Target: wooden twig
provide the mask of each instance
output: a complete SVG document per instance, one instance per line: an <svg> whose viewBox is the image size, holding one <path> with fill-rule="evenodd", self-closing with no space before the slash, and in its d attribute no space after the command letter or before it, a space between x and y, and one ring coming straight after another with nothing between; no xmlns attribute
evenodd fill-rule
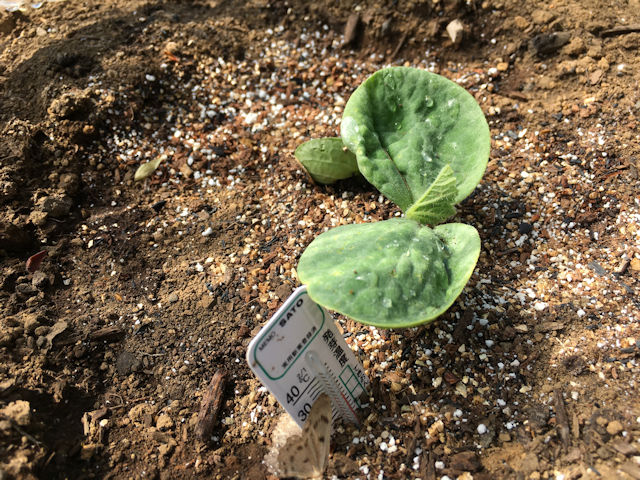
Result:
<svg viewBox="0 0 640 480"><path fill-rule="evenodd" d="M499 256L503 256L518 252L519 251L518 247L513 247L501 252L497 252L498 257Z"/></svg>
<svg viewBox="0 0 640 480"><path fill-rule="evenodd" d="M116 326L108 326L90 332L87 334L76 333L68 336L55 342L57 346L65 346L72 345L80 341L85 341L100 342L105 341L108 343L114 342L120 339L126 332Z"/></svg>
<svg viewBox="0 0 640 480"><path fill-rule="evenodd" d="M609 37L631 33L640 32L640 24L633 24L635 25L621 26L615 27L610 29L604 30L600 32L600 36L604 38Z"/></svg>
<svg viewBox="0 0 640 480"><path fill-rule="evenodd" d="M206 442L212 434L220 407L222 402L222 397L224 388L225 374L224 370L218 370L214 375L202 400L196 427L196 434L199 439Z"/></svg>
<svg viewBox="0 0 640 480"><path fill-rule="evenodd" d="M406 450L407 450L405 461L406 464L409 465L412 463L412 460L415 455L415 449L418 438L420 438L420 426L421 428L420 422L416 422L414 428L414 435L410 437L409 441L408 441Z"/></svg>
<svg viewBox="0 0 640 480"><path fill-rule="evenodd" d="M428 480L435 480L436 478L434 462L431 452L425 451L422 453L420 469L421 478Z"/></svg>
<svg viewBox="0 0 640 480"><path fill-rule="evenodd" d="M572 434L574 441L578 441L580 437L580 426L578 417L575 412L573 412L572 417Z"/></svg>
<svg viewBox="0 0 640 480"><path fill-rule="evenodd" d="M404 32L401 37L399 41L391 55L391 60L395 59L396 55L397 56L404 44L407 39L407 34L408 33Z"/></svg>
<svg viewBox="0 0 640 480"><path fill-rule="evenodd" d="M503 91L498 93L493 93L500 96L517 100L525 102L531 101L530 97L522 93L514 91Z"/></svg>
<svg viewBox="0 0 640 480"><path fill-rule="evenodd" d="M89 333L89 339L93 341L108 341L106 342L114 341L121 337L125 332L116 326L107 326L93 331Z"/></svg>
<svg viewBox="0 0 640 480"><path fill-rule="evenodd" d="M46 448L46 446L40 441L27 432L23 429L11 418L3 414L0 414L0 418L9 421L11 427L15 430L21 435L25 437L34 444Z"/></svg>
<svg viewBox="0 0 640 480"><path fill-rule="evenodd" d="M554 389L554 407L556 414L556 420L563 446L565 450L570 446L570 429L562 393L559 389Z"/></svg>

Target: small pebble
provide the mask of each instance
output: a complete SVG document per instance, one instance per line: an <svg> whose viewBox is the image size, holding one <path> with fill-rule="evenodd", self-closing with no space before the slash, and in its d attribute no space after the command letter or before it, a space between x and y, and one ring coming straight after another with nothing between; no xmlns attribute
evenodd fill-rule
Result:
<svg viewBox="0 0 640 480"><path fill-rule="evenodd" d="M527 234L531 232L533 228L531 224L524 222L522 224L521 222L518 228L518 232L522 234Z"/></svg>
<svg viewBox="0 0 640 480"><path fill-rule="evenodd" d="M534 309L538 311L542 311L546 309L548 305L546 304L548 303L538 301L534 303Z"/></svg>
<svg viewBox="0 0 640 480"><path fill-rule="evenodd" d="M611 436L616 435L620 433L624 428L621 423L617 420L613 420L607 424L606 430Z"/></svg>

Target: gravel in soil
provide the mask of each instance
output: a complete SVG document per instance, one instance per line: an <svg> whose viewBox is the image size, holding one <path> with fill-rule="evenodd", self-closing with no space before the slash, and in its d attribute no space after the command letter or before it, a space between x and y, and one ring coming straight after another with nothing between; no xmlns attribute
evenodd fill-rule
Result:
<svg viewBox="0 0 640 480"><path fill-rule="evenodd" d="M308 138L338 134L341 111L352 90L375 70L391 64L422 67L456 81L475 96L489 120L493 144L487 173L473 195L462 203L456 219L479 229L484 247L472 279L452 308L430 325L401 331L379 330L336 316L347 342L361 360L372 383L361 427L336 425L327 475L339 478L640 478L638 385L640 237L637 62L638 34L631 24L634 5L599 4L597 21L579 2L559 2L551 9L541 2L406 2L393 6L251 1L240 7L221 2L167 3L69 1L0 14L0 126L1 249L0 305L0 459L2 476L21 478L270 478L262 462L280 409L243 362L248 342L298 284L295 268L300 254L318 233L338 225L384 219L401 213L362 180L348 180L326 188L312 183L294 162L293 149ZM209 437L201 441L199 411L204 397L220 407ZM160 158L160 167L143 183L132 180L139 164ZM463 24L455 45L446 37L447 25L457 18ZM48 253L39 266L26 271L26 260L43 249Z"/></svg>

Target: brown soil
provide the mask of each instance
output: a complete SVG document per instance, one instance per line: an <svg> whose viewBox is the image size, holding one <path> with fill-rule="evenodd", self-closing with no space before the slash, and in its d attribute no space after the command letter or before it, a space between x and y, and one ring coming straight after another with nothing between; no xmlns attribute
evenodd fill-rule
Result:
<svg viewBox="0 0 640 480"><path fill-rule="evenodd" d="M424 67L458 81L476 97L490 122L493 148L483 184L461 206L456 220L475 225L483 239L483 250L472 280L454 306L430 326L399 331L380 331L337 317L373 383L361 428L338 426L333 437L328 473L343 478L640 478L640 414L638 384L640 344L640 203L638 114L640 110L638 1L489 1L289 2L279 0L166 2L68 0L0 15L0 323L0 478L268 478L262 461L280 408L250 372L243 358L249 341L297 284L295 269L300 253L324 227L388 217L397 211L364 182L348 180L330 188L313 185L292 161L295 147L310 136L335 135L344 101L365 77L388 63ZM201 401L216 371L225 371L220 410L206 443L195 436ZM150 179L136 184L132 177L140 163L165 155L162 165ZM445 26L457 17L465 23L464 39L456 46L446 37ZM344 26L355 11L360 19L349 46L342 45ZM37 272L27 272L25 260L42 249L48 253Z"/></svg>

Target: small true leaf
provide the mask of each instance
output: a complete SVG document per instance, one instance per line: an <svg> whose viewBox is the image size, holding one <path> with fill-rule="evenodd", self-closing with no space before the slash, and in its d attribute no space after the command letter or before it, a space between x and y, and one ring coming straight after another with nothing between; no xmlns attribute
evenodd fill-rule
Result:
<svg viewBox="0 0 640 480"><path fill-rule="evenodd" d="M490 146L490 137L487 123L481 110L474 98L460 86L444 77L419 69L404 67L391 67L375 73L356 89L346 104L341 125L341 135L344 143L356 156L359 169L368 181L405 211L420 199L446 165L452 168L456 181L457 192L454 203L458 203L470 194L482 177L487 164Z"/></svg>
<svg viewBox="0 0 640 480"><path fill-rule="evenodd" d="M434 181L421 198L416 201L406 212L407 218L413 219L423 224L429 224L434 225L439 223L454 215L457 212L454 206L455 198L457 193L456 182L453 171L449 165L446 165L440 172Z"/></svg>
<svg viewBox="0 0 640 480"><path fill-rule="evenodd" d="M386 328L407 327L429 322L444 312L453 303L464 287L472 273L480 253L480 240L477 231L472 226L461 224L447 224L431 229L405 217L379 222L341 226L323 233L314 240L301 256L298 267L300 281L307 284L309 296L319 304L348 316L359 322Z"/></svg>
<svg viewBox="0 0 640 480"><path fill-rule="evenodd" d="M322 184L330 184L343 179L349 178L358 172L357 164L355 155L347 150L340 138L322 138L310 140L298 146L294 154L295 156L315 181Z"/></svg>
<svg viewBox="0 0 640 480"><path fill-rule="evenodd" d="M157 158L139 166L135 173L134 178L135 181L139 181L143 180L151 175L157 169L160 164L166 157L161 156Z"/></svg>

